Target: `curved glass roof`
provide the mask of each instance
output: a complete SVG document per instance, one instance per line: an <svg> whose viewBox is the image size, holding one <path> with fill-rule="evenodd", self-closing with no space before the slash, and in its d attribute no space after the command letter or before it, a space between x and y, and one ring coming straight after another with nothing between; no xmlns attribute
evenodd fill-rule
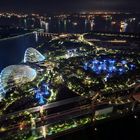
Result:
<svg viewBox="0 0 140 140"><path fill-rule="evenodd" d="M0 98L2 98L2 93L6 92L7 91L11 88L16 86L19 85L25 84L25 83L33 81L36 77L37 73L36 70L32 69L30 66L24 65L12 65L10 66L9 66L3 69L0 75Z"/></svg>
<svg viewBox="0 0 140 140"><path fill-rule="evenodd" d="M24 63L29 62L33 63L38 62L45 60L45 58L40 52L33 48L29 48L25 51L24 58Z"/></svg>

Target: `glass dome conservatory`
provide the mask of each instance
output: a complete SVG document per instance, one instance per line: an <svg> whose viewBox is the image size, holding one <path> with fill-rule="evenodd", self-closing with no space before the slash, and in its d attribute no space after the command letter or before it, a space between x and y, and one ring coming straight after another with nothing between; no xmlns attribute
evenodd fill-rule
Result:
<svg viewBox="0 0 140 140"><path fill-rule="evenodd" d="M45 58L40 52L33 48L29 48L25 51L24 58L24 63L28 62L32 63L39 62L45 60Z"/></svg>
<svg viewBox="0 0 140 140"><path fill-rule="evenodd" d="M33 81L36 77L37 73L36 70L32 69L30 66L24 65L13 65L9 66L3 69L0 75L0 102L1 100L6 92L13 87L18 86L16 85L20 85Z"/></svg>

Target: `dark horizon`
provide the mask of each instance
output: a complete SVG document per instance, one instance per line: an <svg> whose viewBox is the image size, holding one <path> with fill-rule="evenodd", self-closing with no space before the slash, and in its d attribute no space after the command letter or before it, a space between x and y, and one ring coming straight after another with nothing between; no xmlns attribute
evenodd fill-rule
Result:
<svg viewBox="0 0 140 140"><path fill-rule="evenodd" d="M0 6L0 11L7 12L22 12L29 13L33 12L38 13L70 13L75 12L94 11L112 11L131 12L140 12L140 4L139 0L117 0L95 0L85 0L87 1L81 0L73 0L69 1L63 0L41 0L23 0L2 0Z"/></svg>

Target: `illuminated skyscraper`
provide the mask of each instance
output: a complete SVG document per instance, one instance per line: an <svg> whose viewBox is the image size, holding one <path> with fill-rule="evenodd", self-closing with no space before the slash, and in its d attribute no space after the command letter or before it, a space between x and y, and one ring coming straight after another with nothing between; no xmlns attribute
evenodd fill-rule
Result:
<svg viewBox="0 0 140 140"><path fill-rule="evenodd" d="M45 22L45 30L48 34L49 30L49 23L47 22Z"/></svg>

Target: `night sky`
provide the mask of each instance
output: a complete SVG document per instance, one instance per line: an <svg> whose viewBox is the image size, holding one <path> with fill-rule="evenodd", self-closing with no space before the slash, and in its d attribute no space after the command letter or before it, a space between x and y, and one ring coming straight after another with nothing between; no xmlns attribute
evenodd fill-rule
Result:
<svg viewBox="0 0 140 140"><path fill-rule="evenodd" d="M45 13L50 12L54 13L57 12L71 12L88 11L100 10L107 11L117 11L115 10L122 11L127 11L140 12L140 0L0 0L0 11L9 11L28 12L41 12Z"/></svg>

